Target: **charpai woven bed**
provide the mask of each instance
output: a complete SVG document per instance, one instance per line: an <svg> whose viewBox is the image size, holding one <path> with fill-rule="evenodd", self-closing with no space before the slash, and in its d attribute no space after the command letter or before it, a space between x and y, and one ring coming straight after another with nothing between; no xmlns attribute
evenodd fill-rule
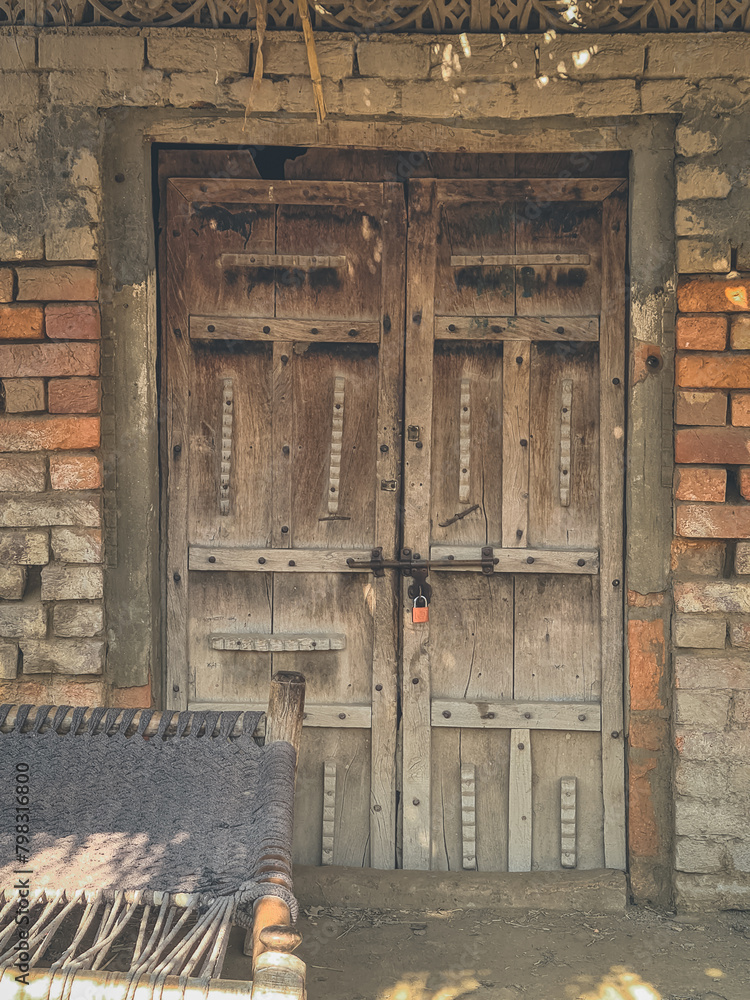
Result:
<svg viewBox="0 0 750 1000"><path fill-rule="evenodd" d="M304 992L304 964L291 953L300 940L292 926L298 909L292 892L291 855L295 771L304 700L304 680L299 674L279 674L273 679L263 747L254 738L262 712L180 713L42 706L0 706L0 756L9 806L0 824L0 996L76 1000L78 995L163 1000L175 993L299 996ZM252 953L256 985L218 981L233 924L247 928L246 953Z"/></svg>

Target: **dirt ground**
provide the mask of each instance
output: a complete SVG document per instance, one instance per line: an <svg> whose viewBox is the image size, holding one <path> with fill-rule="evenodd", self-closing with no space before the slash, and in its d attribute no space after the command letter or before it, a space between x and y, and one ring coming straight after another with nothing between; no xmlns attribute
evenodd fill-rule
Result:
<svg viewBox="0 0 750 1000"><path fill-rule="evenodd" d="M456 910L432 911L416 914L404 911L348 910L315 906L306 908L298 922L304 938L298 954L307 964L308 1000L547 1000L750 1000L750 913L731 912L714 915L667 917L644 908L632 908L620 914L568 914L535 910L498 912ZM223 974L225 978L247 978L248 970L236 940L228 955Z"/></svg>

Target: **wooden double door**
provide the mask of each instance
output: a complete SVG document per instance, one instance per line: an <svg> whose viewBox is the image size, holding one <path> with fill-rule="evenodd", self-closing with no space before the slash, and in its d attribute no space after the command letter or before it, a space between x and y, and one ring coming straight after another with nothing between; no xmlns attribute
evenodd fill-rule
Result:
<svg viewBox="0 0 750 1000"><path fill-rule="evenodd" d="M386 868L512 870L625 867L622 677L622 570L625 342L626 183L619 179L412 180L409 184L173 178L167 185L164 352L166 433L167 708L221 710L262 705L273 671L299 669L307 678L307 708L298 780L296 861ZM428 563L429 622L413 623L410 562Z"/></svg>

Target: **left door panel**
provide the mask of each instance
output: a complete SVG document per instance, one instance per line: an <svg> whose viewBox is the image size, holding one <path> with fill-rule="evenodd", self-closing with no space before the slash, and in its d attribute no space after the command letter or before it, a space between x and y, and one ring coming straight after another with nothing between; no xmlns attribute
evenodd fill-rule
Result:
<svg viewBox="0 0 750 1000"><path fill-rule="evenodd" d="M167 578L167 708L211 711L246 708L265 701L272 671L299 669L307 678L307 709L298 780L296 862L391 868L395 865L396 649L396 592L391 573L381 578L348 568L347 559L368 560L373 547L395 554L399 494L405 213L401 185L173 178L167 186L164 362L166 366Z"/></svg>

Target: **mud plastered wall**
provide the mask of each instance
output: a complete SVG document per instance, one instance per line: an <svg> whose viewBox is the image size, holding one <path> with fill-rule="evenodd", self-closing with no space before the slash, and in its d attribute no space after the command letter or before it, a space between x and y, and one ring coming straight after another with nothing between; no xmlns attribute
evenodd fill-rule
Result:
<svg viewBox="0 0 750 1000"><path fill-rule="evenodd" d="M510 122L547 138L553 151L566 126L606 126L616 149L620 129L664 115L677 126L672 160L678 202L659 207L673 219L679 287L633 288L631 384L667 381L662 426L671 426L671 404L676 398L677 452L673 586L663 589L632 583L628 596L630 867L635 898L691 906L750 907L748 679L750 675L748 577L750 430L743 390L750 391L747 332L750 261L750 38L742 34L578 36L376 37L320 36L318 52L331 122L396 123L404 133L431 123L483 130L484 142ZM122 537L116 506L134 485L117 480L117 450L143 442L119 419L112 389L124 381L155 424L155 359L144 354L129 369L117 364L130 347L118 323L104 324L101 339L80 332L95 328L70 321L61 339L49 318L76 306L95 324L97 294L103 311L124 295L145 295L150 275L132 274L126 287L93 283L104 247L103 191L123 182L105 153L128 109L200 110L204 119L243 115L249 94L255 39L252 32L191 29L18 29L0 31L0 136L3 194L0 204L0 277L5 405L0 448L0 534L3 700L149 705L159 628L158 589L143 571L117 577L125 552L159 543L155 516L146 535ZM265 75L248 122L250 144L254 121L313 121L313 102L303 41L293 33L269 33L265 47ZM676 397L672 395L672 329L644 332L653 301L670 301L678 294ZM66 274L89 283L81 299L50 283ZM28 360L48 356L63 342L66 373ZM67 434L51 434L63 388ZM72 464L84 477L53 478L53 469ZM674 455L666 441L662 473L671 480ZM635 197L659 179L635 174ZM132 634L126 647L122 609L138 605L128 624ZM65 380L86 389L84 405L76 396ZM645 525L630 523L629 533L636 542ZM128 240L150 240L146 231L124 234ZM118 647L134 651L116 662L112 654ZM22 291L39 272L33 296ZM643 475L631 456L630 478ZM192 141L187 125L178 141Z"/></svg>

